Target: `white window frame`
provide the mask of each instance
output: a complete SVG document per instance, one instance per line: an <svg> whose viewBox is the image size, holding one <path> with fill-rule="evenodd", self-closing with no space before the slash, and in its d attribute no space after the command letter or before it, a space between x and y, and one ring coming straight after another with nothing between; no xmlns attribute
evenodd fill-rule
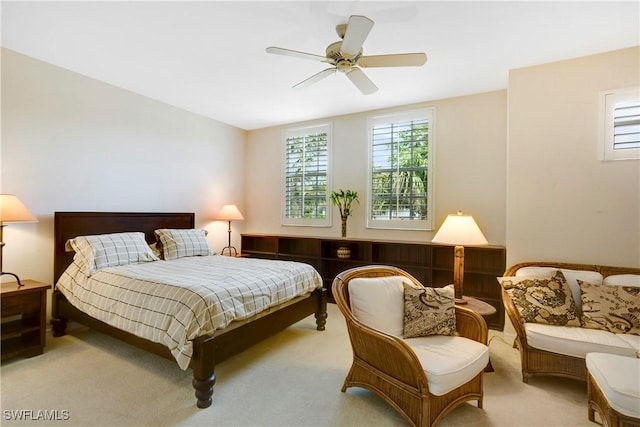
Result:
<svg viewBox="0 0 640 427"><path fill-rule="evenodd" d="M281 225L286 226L331 227L331 215L332 207L330 199L331 179L332 126L331 122L295 128L284 129L282 143L282 169L281 220ZM327 132L327 151L326 192L325 196L326 210L326 217L314 219L310 218L290 218L286 216L286 196L287 174L287 140L292 137L303 136L322 132Z"/></svg>
<svg viewBox="0 0 640 427"><path fill-rule="evenodd" d="M600 117L599 124L598 153L598 159L605 161L628 160L635 160L640 159L640 147L636 148L629 148L617 149L614 145L615 123L615 106L621 103L636 101L640 102L640 87L633 87L631 88L616 89L601 92L599 102Z"/></svg>
<svg viewBox="0 0 640 427"><path fill-rule="evenodd" d="M436 126L435 122L436 114L436 110L434 106L378 116L372 116L368 118L367 128L368 130L368 161L367 194L366 198L367 212L366 228L374 229L423 230L434 230L434 222L435 202L434 187L435 142ZM405 219L392 219L384 220L372 218L373 155L373 130L376 125L416 120L421 120L426 118L429 123L427 174L427 219L423 220Z"/></svg>

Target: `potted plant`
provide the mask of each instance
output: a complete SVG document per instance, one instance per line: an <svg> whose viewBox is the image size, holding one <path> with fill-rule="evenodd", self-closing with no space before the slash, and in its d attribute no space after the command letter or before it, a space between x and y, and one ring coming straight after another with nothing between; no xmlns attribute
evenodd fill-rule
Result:
<svg viewBox="0 0 640 427"><path fill-rule="evenodd" d="M358 194L356 191L348 190L344 191L341 189L338 191L333 191L330 196L333 205L338 206L340 213L342 224L341 234L343 238L346 237L347 223L347 219L352 213L351 207L353 202L357 202L359 205Z"/></svg>

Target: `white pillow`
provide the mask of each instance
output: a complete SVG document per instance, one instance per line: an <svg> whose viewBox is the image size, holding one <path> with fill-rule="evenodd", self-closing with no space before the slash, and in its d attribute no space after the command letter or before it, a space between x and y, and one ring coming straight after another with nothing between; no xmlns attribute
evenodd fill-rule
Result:
<svg viewBox="0 0 640 427"><path fill-rule="evenodd" d="M564 274L566 281L570 288L575 303L578 310L581 310L581 293L578 281L579 280L593 284L603 284L603 276L598 272L583 270L577 270L549 267L529 266L531 267L524 267L517 270L515 275L516 277L527 276L544 276L559 270Z"/></svg>
<svg viewBox="0 0 640 427"><path fill-rule="evenodd" d="M625 286L640 287L640 275L630 274L622 274L618 275L614 275L608 276L604 279L603 284L611 286Z"/></svg>
<svg viewBox="0 0 640 427"><path fill-rule="evenodd" d="M368 326L394 336L402 337L403 331L404 303L404 295L403 282L411 284L410 280L400 276L387 276L375 278L356 278L349 281L349 292L351 308L354 315L359 321Z"/></svg>

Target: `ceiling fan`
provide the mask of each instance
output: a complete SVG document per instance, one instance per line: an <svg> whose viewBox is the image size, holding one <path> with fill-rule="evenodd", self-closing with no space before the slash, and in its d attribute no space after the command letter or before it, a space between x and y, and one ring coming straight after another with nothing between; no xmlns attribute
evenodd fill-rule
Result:
<svg viewBox="0 0 640 427"><path fill-rule="evenodd" d="M315 60L333 65L293 86L295 88L301 88L306 87L338 71L343 72L360 91L366 95L376 92L378 88L365 74L360 67L376 67L420 66L425 63L427 58L425 53L408 53L366 56L362 56L362 46L374 24L372 20L364 16L352 15L347 24L336 25L336 31L341 40L333 43L327 47L325 56L276 47L269 47L265 50L268 53Z"/></svg>

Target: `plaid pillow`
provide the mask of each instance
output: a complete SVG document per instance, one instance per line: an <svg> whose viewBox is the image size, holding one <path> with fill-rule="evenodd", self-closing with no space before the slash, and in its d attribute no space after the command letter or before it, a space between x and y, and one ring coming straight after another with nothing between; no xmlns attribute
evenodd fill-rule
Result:
<svg viewBox="0 0 640 427"><path fill-rule="evenodd" d="M164 260L169 260L183 257L198 256L207 256L215 253L209 247L206 238L206 231L202 229L157 229L155 234L160 244Z"/></svg>
<svg viewBox="0 0 640 427"><path fill-rule="evenodd" d="M75 251L74 262L79 265L85 271L90 274L104 268L143 262L147 262L159 260L153 253L145 240L144 232L132 232L130 233L116 233L99 235L79 236L73 239L69 240L68 244Z"/></svg>

